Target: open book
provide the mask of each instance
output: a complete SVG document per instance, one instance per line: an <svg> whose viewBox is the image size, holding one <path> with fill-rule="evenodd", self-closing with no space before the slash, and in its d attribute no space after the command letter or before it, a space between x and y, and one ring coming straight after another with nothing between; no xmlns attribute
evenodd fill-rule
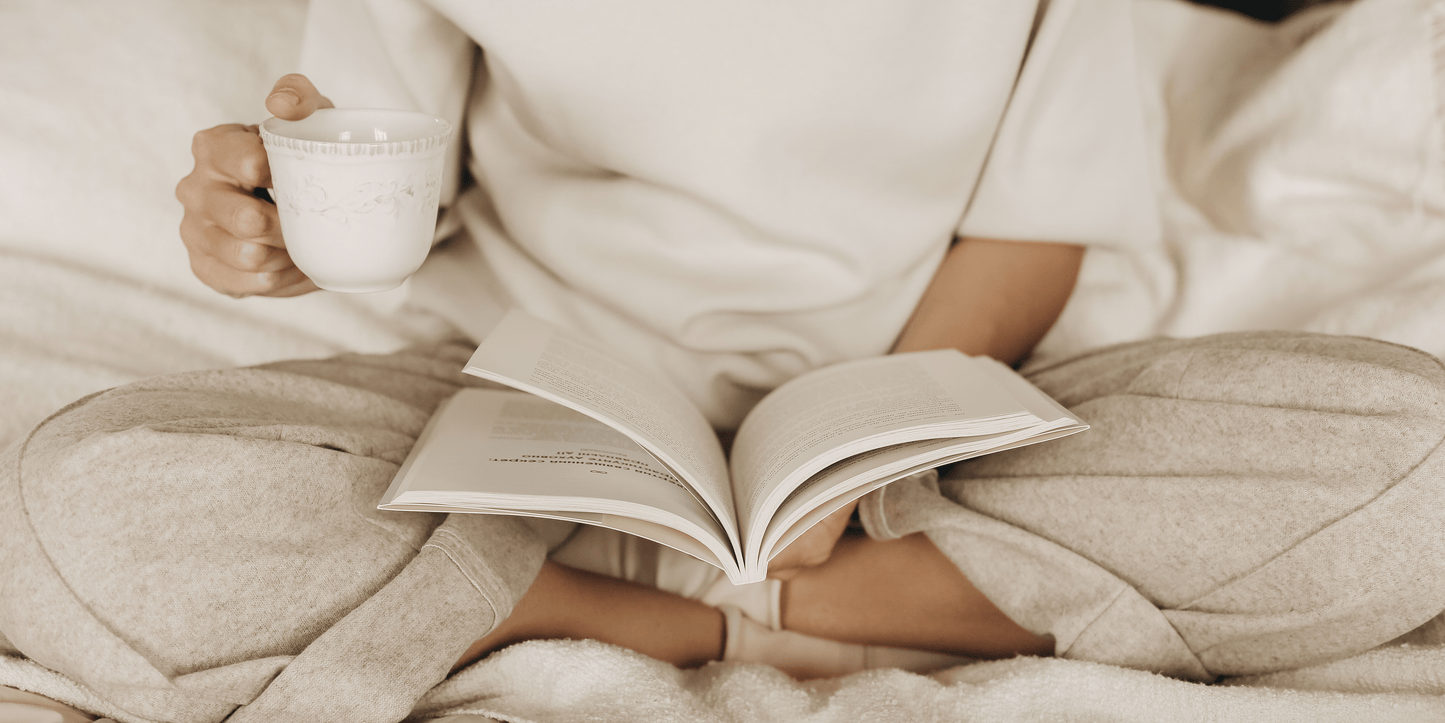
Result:
<svg viewBox="0 0 1445 723"><path fill-rule="evenodd" d="M996 361L945 350L900 354L841 363L804 374L766 395L740 424L729 454L702 414L678 391L586 339L514 310L479 346L464 371L515 389L466 388L452 397L433 416L381 501L379 509L528 515L602 525L656 541L715 564L736 584L764 580L769 559L807 529L847 503L889 482L954 461L1073 434L1088 427L1012 370Z"/></svg>

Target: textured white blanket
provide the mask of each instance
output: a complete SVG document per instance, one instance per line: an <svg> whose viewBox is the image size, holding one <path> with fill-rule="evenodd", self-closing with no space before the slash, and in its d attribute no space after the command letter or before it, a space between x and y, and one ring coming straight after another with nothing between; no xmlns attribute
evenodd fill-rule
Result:
<svg viewBox="0 0 1445 723"><path fill-rule="evenodd" d="M870 671L836 679L799 683L772 668L758 665L715 664L688 672L626 650L591 641L538 641L510 647L461 673L463 685L442 684L420 702L417 716L444 718L449 722L499 720L514 723L631 723L638 721L716 723L988 722L1079 721L1156 722L1261 721L1292 723L1426 722L1445 719L1442 679L1445 653L1440 647L1380 651L1335 666L1353 672L1335 678L1323 689L1246 686L1206 686L1110 666L1047 658L1019 658L964 666L926 676L895 670ZM43 692L72 705L112 716L122 723L145 723L111 708L72 683L28 661L0 656L0 680L11 686ZM447 697L451 687L492 691L484 706L458 706ZM1390 680L1399 692L1373 692L1359 680Z"/></svg>
<svg viewBox="0 0 1445 723"><path fill-rule="evenodd" d="M1077 295L1041 353L1055 357L1084 347L1163 333L1188 335L1228 329L1286 328L1370 335L1445 354L1445 171L1441 163L1439 1L1364 0L1344 14L1323 8L1278 30L1174 0L1139 0L1140 56L1154 76L1144 95L1158 146L1159 198L1166 224L1160 248L1136 258L1091 254ZM189 169L189 137L195 130L219 123L265 117L259 102L275 77L292 69L303 4L300 0L260 0L244 3L137 0L133 2L16 0L0 4L0 354L0 445L7 445L51 410L88 392L158 373L360 349L378 352L442 332L436 322L398 312L398 297L313 296L284 301L226 299L201 286L190 274L175 230L181 215L171 189ZM1028 658L971 665L927 677L886 670L801 685L763 666L719 665L685 673L623 650L589 642L536 642L514 647L464 672L496 692L481 714L512 721L1197 720L1445 720L1445 638L1439 625L1366 654L1314 668L1207 687L1084 662ZM0 656L0 681L116 715L60 677L20 658ZM422 702L430 715L451 714L443 685Z"/></svg>

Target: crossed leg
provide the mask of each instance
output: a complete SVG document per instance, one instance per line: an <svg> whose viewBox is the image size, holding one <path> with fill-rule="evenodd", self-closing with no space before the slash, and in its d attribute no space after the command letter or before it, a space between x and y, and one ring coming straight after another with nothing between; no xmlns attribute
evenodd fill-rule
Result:
<svg viewBox="0 0 1445 723"><path fill-rule="evenodd" d="M783 583L783 629L841 642L921 649L981 658L1005 657L1017 654L1051 654L1052 638L1037 636L1018 626L990 603L922 533L882 542L858 535L843 536L826 563L803 569ZM512 614L495 629L472 646L453 669L458 669L506 645L532 639L589 638L625 647L686 668L722 658L726 631L722 612L704 603L641 584L587 572L548 561Z"/></svg>

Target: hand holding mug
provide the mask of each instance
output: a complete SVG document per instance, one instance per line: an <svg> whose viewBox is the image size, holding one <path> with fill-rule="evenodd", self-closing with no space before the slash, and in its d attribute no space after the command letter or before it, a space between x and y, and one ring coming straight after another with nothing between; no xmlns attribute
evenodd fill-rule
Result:
<svg viewBox="0 0 1445 723"><path fill-rule="evenodd" d="M280 78L266 102L274 116L259 127L228 124L197 133L193 143L196 169L178 184L176 194L186 208L180 231L196 275L211 287L233 296L294 296L321 288L358 293L394 288L419 267L431 247L450 125L440 118L405 111L337 109L301 74ZM275 186L272 205L263 189Z"/></svg>
<svg viewBox="0 0 1445 723"><path fill-rule="evenodd" d="M235 297L258 295L285 297L312 292L318 287L290 260L276 207L258 197L255 190L271 187L270 166L256 126L226 124L197 133L193 140L194 170L177 185L176 194L185 209L180 231L190 257L193 273L211 288ZM300 120L312 114L316 109L333 107L304 76L292 74L278 80L265 105L276 117Z"/></svg>

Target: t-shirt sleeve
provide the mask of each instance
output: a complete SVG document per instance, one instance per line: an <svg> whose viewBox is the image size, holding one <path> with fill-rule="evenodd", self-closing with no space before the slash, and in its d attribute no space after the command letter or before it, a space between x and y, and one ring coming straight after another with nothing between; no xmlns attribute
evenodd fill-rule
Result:
<svg viewBox="0 0 1445 723"><path fill-rule="evenodd" d="M448 149L447 169L441 204L448 205L456 195L460 176L464 109L477 59L477 48L470 38L450 20L420 0L310 0L303 38L299 69L338 107L403 109L428 113L449 120L455 132Z"/></svg>
<svg viewBox="0 0 1445 723"><path fill-rule="evenodd" d="M1159 236L1158 208L1152 181L1148 136L1141 99L1131 0L1053 0L1042 16L972 199L958 229L959 235L1009 240L1066 242L1125 249L1148 245Z"/></svg>

